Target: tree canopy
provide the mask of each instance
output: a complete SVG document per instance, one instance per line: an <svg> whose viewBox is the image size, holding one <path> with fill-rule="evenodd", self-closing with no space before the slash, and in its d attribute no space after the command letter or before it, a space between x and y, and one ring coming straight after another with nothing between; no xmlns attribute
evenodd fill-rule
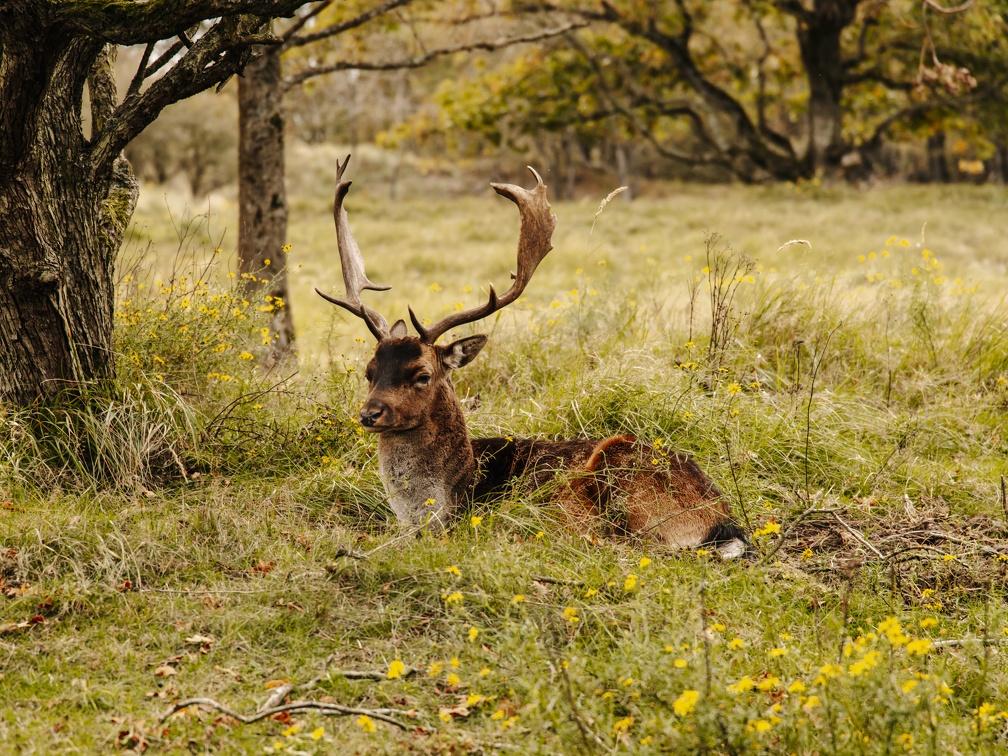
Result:
<svg viewBox="0 0 1008 756"><path fill-rule="evenodd" d="M643 140L653 152L683 164L714 166L745 181L806 178L846 166L872 164L884 138L900 131L931 130L969 121L974 134L995 138L1000 119L980 116L1003 102L1008 78L1004 3L969 4L943 12L935 1L895 0L883 3L860 0L682 0L660 4L625 1L558 0L553 2L528 1L521 8L591 22L589 26L465 80L445 82L437 96L440 112L436 120L414 120L414 132L422 137L462 129L495 144L527 146L547 133L573 135L579 148L588 151L603 141Z"/></svg>

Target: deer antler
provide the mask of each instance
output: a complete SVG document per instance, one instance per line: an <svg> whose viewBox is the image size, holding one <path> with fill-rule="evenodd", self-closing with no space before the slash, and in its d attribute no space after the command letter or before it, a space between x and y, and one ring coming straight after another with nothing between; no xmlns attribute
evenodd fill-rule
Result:
<svg viewBox="0 0 1008 756"><path fill-rule="evenodd" d="M363 304L359 295L365 289L384 291L392 287L378 285L369 280L365 272L363 259L358 245L351 232L343 202L352 182L342 180L343 174L349 163L350 154L341 165L337 159L337 182L334 205L334 219L336 228L337 242L346 292L345 298L336 298L324 293L316 288L316 293L328 301L345 309L364 320L370 331L379 341L388 336L389 328L387 321L381 314Z"/></svg>
<svg viewBox="0 0 1008 756"><path fill-rule="evenodd" d="M411 320L423 343L432 344L443 334L460 325L480 320L514 302L522 293L539 264L552 248L551 237L557 220L546 197L546 186L540 176L533 168L529 167L537 182L536 188L530 190L516 185L491 183L497 193L513 201L519 208L521 225L517 256L517 272L511 274L513 284L504 295L498 297L491 283L488 302L480 307L450 315L429 327L424 327L410 306L409 311Z"/></svg>

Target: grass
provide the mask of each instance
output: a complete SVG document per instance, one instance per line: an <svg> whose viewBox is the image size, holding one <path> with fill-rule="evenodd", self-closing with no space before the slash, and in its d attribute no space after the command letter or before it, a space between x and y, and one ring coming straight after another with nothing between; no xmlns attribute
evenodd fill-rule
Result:
<svg viewBox="0 0 1008 756"><path fill-rule="evenodd" d="M292 201L292 300L302 348L299 373L263 376L255 365L265 314L242 298L219 264L234 243L196 223L181 235L160 215L158 190L145 190L134 236L118 306L119 392L87 407L60 407L46 421L7 412L0 450L0 751L17 753L110 752L310 753L441 752L994 753L1003 746L1008 704L1003 641L1007 639L1008 525L1000 496L1008 451L1008 273L996 223L1007 196L1000 189L887 187L863 194L837 188L666 187L662 196L608 206L592 227L599 200L554 204L560 221L554 249L515 310L490 323L491 346L458 376L459 393L481 396L469 419L474 435L598 436L627 432L693 454L750 524L761 561L724 564L700 553L677 554L632 541L584 542L561 527L542 498L522 493L475 511L444 538L402 538L384 501L371 439L353 423L371 339L311 293L314 284L334 290L338 280L325 177L314 167L300 175ZM480 281L504 282L513 260L517 224L512 207L494 197L421 200L406 183L403 198L391 203L368 183L367 159L356 168L348 211L372 278L395 289L367 296L385 314L404 314L407 301L432 318L461 300L473 305ZM291 697L397 711L406 731L369 719L303 713L243 726L219 712L191 708L160 724L174 701L201 695L251 714L282 680L296 685ZM737 289L719 332L727 335L715 359L708 356L710 274L737 260L735 249L756 259L751 279L720 281ZM212 228L235 227L226 196L219 196ZM380 680L347 680L346 669L379 673ZM717 229L728 245L705 245L705 231Z"/></svg>

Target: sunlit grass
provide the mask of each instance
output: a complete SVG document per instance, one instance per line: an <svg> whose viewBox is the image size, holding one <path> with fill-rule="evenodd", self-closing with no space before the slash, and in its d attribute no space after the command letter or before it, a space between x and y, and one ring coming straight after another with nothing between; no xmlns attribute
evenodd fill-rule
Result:
<svg viewBox="0 0 1008 756"><path fill-rule="evenodd" d="M460 394L481 397L468 416L473 433L565 437L628 433L695 456L748 524L761 562L725 564L702 552L681 554L618 538L589 543L562 528L542 495L519 492L469 512L446 538L404 538L388 518L372 443L352 421L362 395L360 367L372 348L365 329L313 295L313 286L339 291L325 152L298 176L292 203L292 302L302 357L298 374L278 383L258 367L264 302L243 304L224 263L234 242L196 228L183 244L152 199L142 203L135 248L155 240L152 279L122 280L117 310L121 390L101 411L71 407L45 428L3 414L0 463L0 750L15 752L202 751L214 753L455 752L996 753L1008 719L1005 588L1008 558L1000 479L1008 474L1008 274L998 218L1007 197L1000 189L887 187L865 194L838 188L673 187L628 205L615 198L595 220L599 200L555 204L559 232L522 305L483 326L494 335L489 348L456 378ZM370 185L365 161L356 165L348 209L372 279L395 288L367 300L394 318L411 302L425 317L475 302L487 279L505 287L518 233L515 209L497 198L422 198L412 178L394 202ZM243 726L215 712L190 709L159 725L174 700L202 695L251 713L281 680L298 684L291 696L405 711L406 733L369 718L302 715ZM738 281L723 353L711 362L707 229L757 261L751 278ZM213 270L167 286L180 246L215 261ZM222 194L210 227L234 229L233 208ZM339 670L373 671L381 680L347 680Z"/></svg>

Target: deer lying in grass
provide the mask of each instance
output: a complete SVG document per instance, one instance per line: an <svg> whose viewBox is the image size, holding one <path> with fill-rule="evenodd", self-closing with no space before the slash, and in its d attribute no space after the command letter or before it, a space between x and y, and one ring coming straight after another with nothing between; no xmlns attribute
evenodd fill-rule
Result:
<svg viewBox="0 0 1008 756"><path fill-rule="evenodd" d="M454 390L451 373L472 361L487 343L487 335L471 335L441 346L437 338L460 325L479 321L519 298L542 259L552 249L551 238L556 220L547 201L545 184L533 169L537 184L532 190L509 184L491 184L496 192L517 204L521 221L517 268L511 288L499 297L491 285L488 300L483 306L450 315L426 327L409 307L409 316L419 336L409 336L403 319L392 324L360 300L362 290L388 290L368 280L359 248L351 233L343 203L351 183L342 179L350 157L338 169L334 214L346 296L337 299L315 289L322 297L361 318L379 343L365 373L370 390L358 418L366 430L377 434L380 474L394 512L405 523L440 531L473 500L484 500L507 489L515 479L524 478L536 488L556 480L554 498L575 527L587 533L608 522L611 531L685 548L713 545L727 558L745 553L747 537L736 524L720 491L688 456L657 451L626 436L565 441L517 440L498 438L470 439L461 405Z"/></svg>

